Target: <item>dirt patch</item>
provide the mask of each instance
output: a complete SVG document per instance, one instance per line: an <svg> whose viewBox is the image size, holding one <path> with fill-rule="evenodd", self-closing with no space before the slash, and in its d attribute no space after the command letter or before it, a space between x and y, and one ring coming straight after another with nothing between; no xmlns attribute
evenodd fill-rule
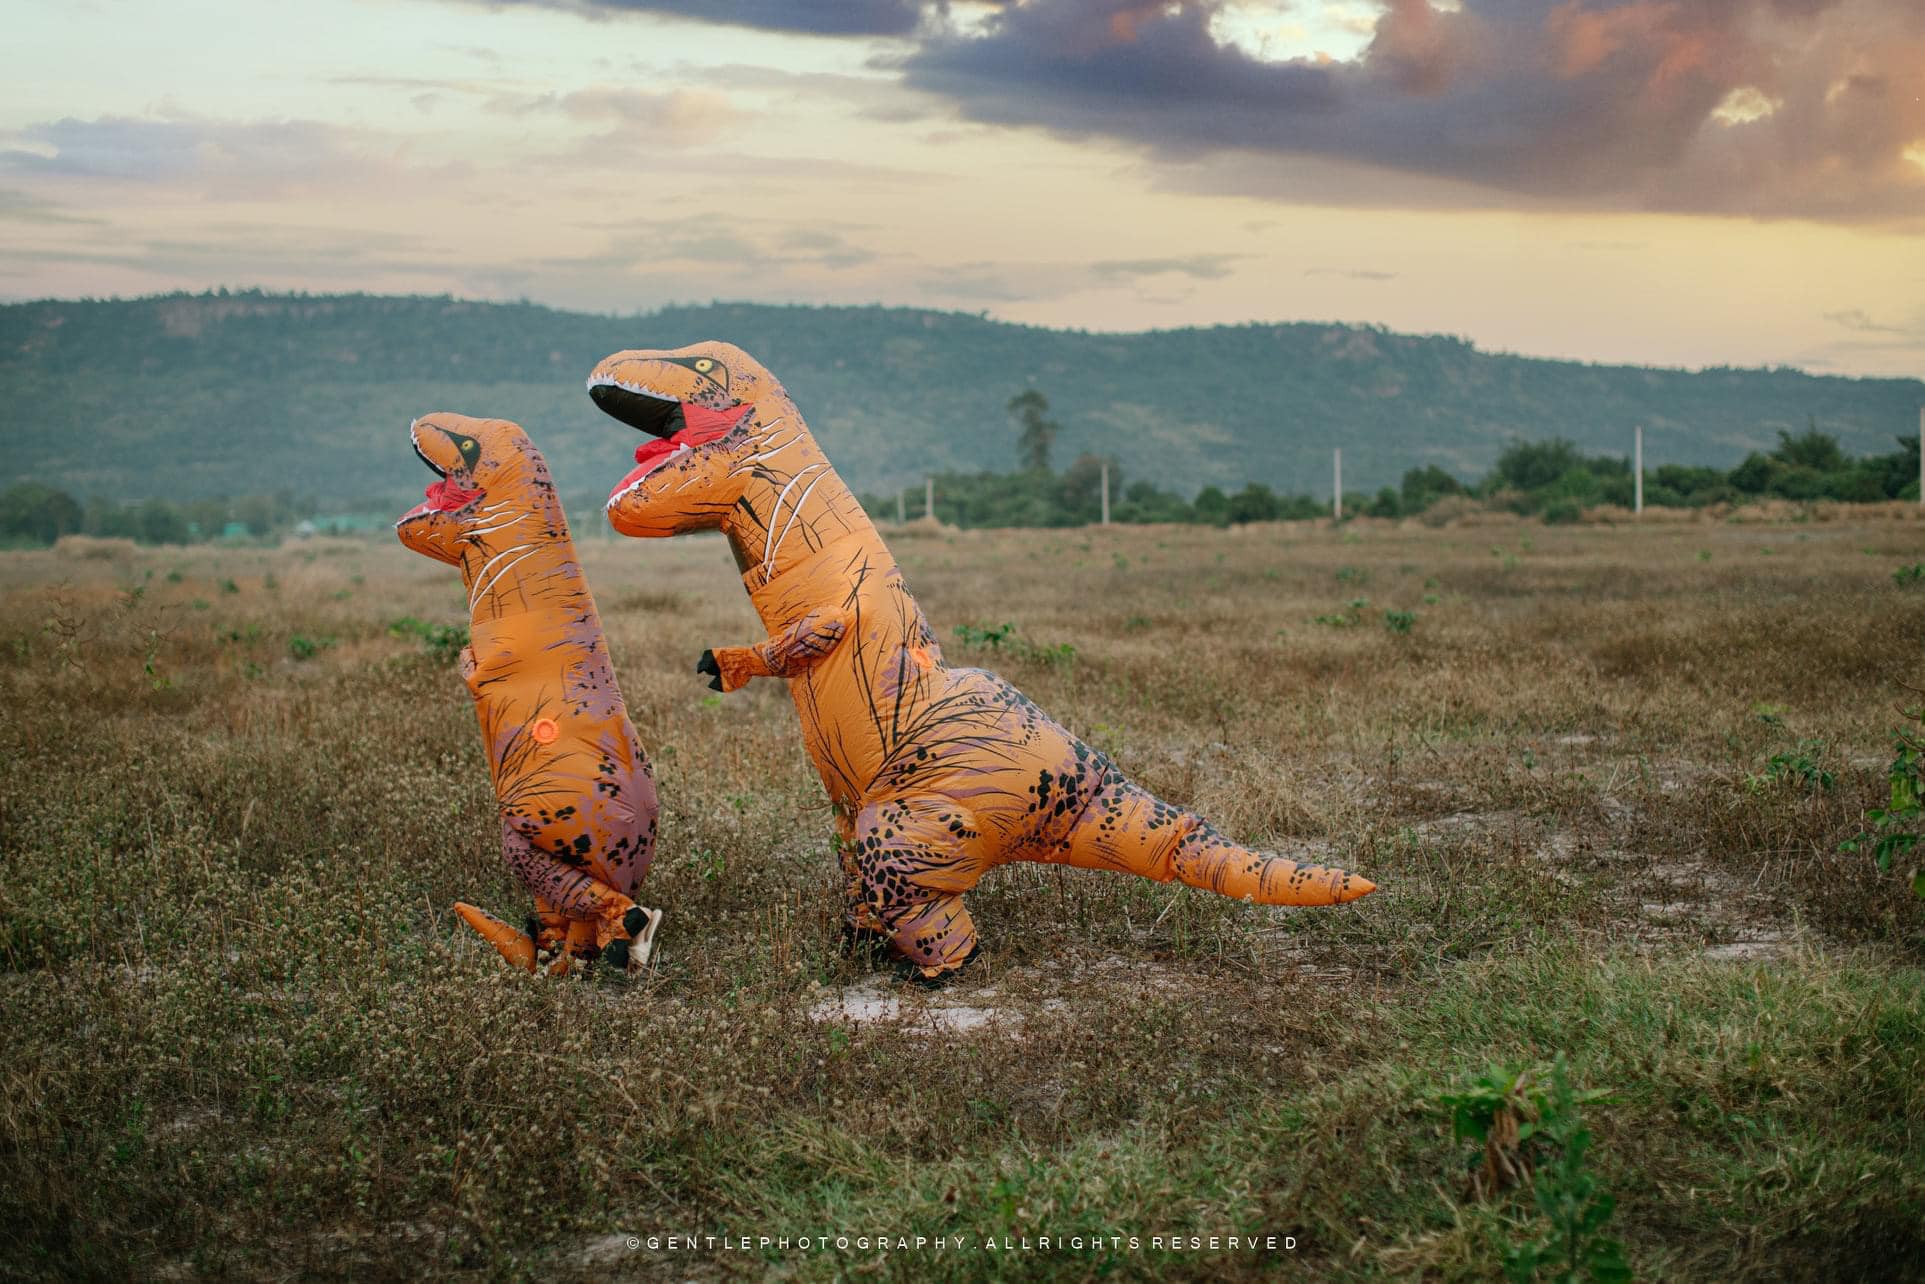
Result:
<svg viewBox="0 0 1925 1284"><path fill-rule="evenodd" d="M1023 1013L994 1006L978 1006L970 1001L980 995L994 995L994 988L972 994L961 989L928 991L898 985L885 978L872 978L841 990L831 992L809 1009L810 1020L842 1023L855 1027L887 1025L917 1036L969 1033L1006 1024L1013 1033L1019 1033Z"/></svg>

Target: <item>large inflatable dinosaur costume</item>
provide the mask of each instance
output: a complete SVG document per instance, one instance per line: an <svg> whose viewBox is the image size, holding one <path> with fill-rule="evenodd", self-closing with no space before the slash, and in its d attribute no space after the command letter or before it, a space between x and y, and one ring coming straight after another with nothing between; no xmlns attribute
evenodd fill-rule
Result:
<svg viewBox="0 0 1925 1284"><path fill-rule="evenodd" d="M843 842L847 926L854 932L880 932L926 980L959 969L977 950L977 935L961 896L998 864L1020 859L1126 872L1266 904L1323 905L1352 901L1375 889L1363 877L1243 849L1187 810L1164 803L1129 781L1103 754L1079 742L999 677L980 670L947 667L932 632L872 523L827 460L788 396L768 371L737 347L710 342L670 351L625 351L606 358L592 372L588 389L601 410L652 436L607 502L612 526L630 536L656 537L719 527L726 535L769 640L756 645L715 649L698 666L724 691L765 675L788 679L807 747L831 798Z"/></svg>
<svg viewBox="0 0 1925 1284"><path fill-rule="evenodd" d="M414 451L441 477L396 525L399 540L411 549L460 568L468 594L471 643L462 653L461 674L474 698L500 811L504 862L534 896L537 912L524 934L471 905L456 904L458 914L518 967L564 972L573 960L598 960L605 967L634 970L647 960L661 916L630 899L652 862L658 800L647 758L625 711L595 606L577 561L565 517L541 453L518 424L437 412L409 425Z"/></svg>

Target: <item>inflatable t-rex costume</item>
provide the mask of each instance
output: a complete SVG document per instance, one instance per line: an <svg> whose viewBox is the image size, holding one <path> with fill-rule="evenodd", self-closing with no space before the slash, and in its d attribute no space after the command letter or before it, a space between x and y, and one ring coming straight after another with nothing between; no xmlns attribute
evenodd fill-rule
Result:
<svg viewBox="0 0 1925 1284"><path fill-rule="evenodd" d="M504 862L535 899L537 912L524 934L471 905L456 904L459 915L517 966L565 973L573 958L633 970L647 960L661 916L630 899L651 864L657 819L657 797L648 761L628 718L596 612L543 456L518 424L438 412L413 421L409 434L416 453L441 477L395 526L403 545L460 568L468 592L471 642L461 655L461 673L475 701L501 815Z"/></svg>
<svg viewBox="0 0 1925 1284"><path fill-rule="evenodd" d="M977 935L962 897L990 868L1016 859L1122 871L1267 904L1321 905L1351 901L1375 890L1371 882L1344 872L1248 851L1226 840L1197 815L1153 798L992 673L946 667L934 636L873 525L827 460L785 391L761 365L733 345L709 342L670 351L625 351L606 358L592 371L588 391L604 412L657 438L636 450L636 464L607 502L610 521L624 535L654 537L718 527L726 533L769 641L709 652L698 667L728 691L762 675L788 678L807 747L835 807L847 880L846 921L853 933L880 932L928 980L959 968L977 952Z"/></svg>

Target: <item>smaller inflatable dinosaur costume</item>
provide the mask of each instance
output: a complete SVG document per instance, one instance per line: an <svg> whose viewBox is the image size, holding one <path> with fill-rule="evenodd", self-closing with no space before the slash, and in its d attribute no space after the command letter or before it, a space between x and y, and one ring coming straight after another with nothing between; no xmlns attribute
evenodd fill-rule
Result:
<svg viewBox="0 0 1925 1284"><path fill-rule="evenodd" d="M698 667L726 691L765 675L788 680L807 746L832 802L840 831L846 880L845 924L852 935L881 934L925 981L961 968L977 951L977 935L962 895L995 866L1018 859L1124 872L1265 904L1328 905L1352 901L1375 890L1363 877L1241 848L1190 811L1162 802L1128 780L1105 755L1084 745L993 673L946 666L935 637L871 521L831 466L786 393L767 370L737 347L711 342L668 351L625 351L603 359L588 379L590 395L606 413L652 436L607 502L611 524L630 536L663 536L718 527L726 534L768 641L707 652Z"/></svg>
<svg viewBox="0 0 1925 1284"><path fill-rule="evenodd" d="M597 614L544 458L524 431L512 422L439 413L416 419L408 430L415 452L441 477L395 527L404 546L460 568L469 598L471 643L461 654L461 675L474 698L500 810L504 862L535 899L536 912L523 933L474 906L457 903L456 912L515 966L561 974L575 961L597 961L606 968L635 971L647 960L662 915L631 900L652 861L658 803L649 763L626 713Z"/></svg>

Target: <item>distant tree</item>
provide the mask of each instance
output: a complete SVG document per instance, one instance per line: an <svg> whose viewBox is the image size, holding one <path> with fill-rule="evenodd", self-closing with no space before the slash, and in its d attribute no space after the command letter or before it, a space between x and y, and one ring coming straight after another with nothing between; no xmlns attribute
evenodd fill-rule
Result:
<svg viewBox="0 0 1925 1284"><path fill-rule="evenodd" d="M135 538L144 544L179 544L188 542L189 534L186 521L176 507L164 500L150 498L139 505L135 515Z"/></svg>
<svg viewBox="0 0 1925 1284"><path fill-rule="evenodd" d="M1216 525L1226 525L1229 520L1229 500L1222 490L1212 484L1204 488L1197 496L1192 506L1195 521Z"/></svg>
<svg viewBox="0 0 1925 1284"><path fill-rule="evenodd" d="M1773 457L1754 451L1736 468L1728 476L1729 483L1743 494L1752 496L1764 494L1769 490L1778 467L1777 461Z"/></svg>
<svg viewBox="0 0 1925 1284"><path fill-rule="evenodd" d="M1835 472L1846 466L1847 460L1836 437L1818 430L1814 420L1806 431L1795 436L1783 430L1779 431L1780 445L1771 452L1772 456L1789 466L1807 468L1819 473Z"/></svg>
<svg viewBox="0 0 1925 1284"><path fill-rule="evenodd" d="M1401 511L1408 513L1419 513L1443 496L1463 493L1466 488L1457 478L1434 463L1421 469L1412 468L1404 474L1401 485Z"/></svg>
<svg viewBox="0 0 1925 1284"><path fill-rule="evenodd" d="M1113 498L1121 490L1121 466L1116 462L1094 454L1085 453L1079 456L1063 474L1059 489L1063 506L1076 521L1095 520L1100 512L1103 465L1108 462Z"/></svg>
<svg viewBox="0 0 1925 1284"><path fill-rule="evenodd" d="M1048 418L1049 403L1042 393L1034 389L1028 389L1010 399L1006 408L1019 424L1018 455L1023 467L1031 471L1046 472L1049 468L1049 453L1061 426Z"/></svg>
<svg viewBox="0 0 1925 1284"><path fill-rule="evenodd" d="M1235 495L1229 498L1224 510L1226 520L1232 524L1239 524L1277 520L1282 509L1279 500L1270 487L1262 483L1251 482Z"/></svg>
<svg viewBox="0 0 1925 1284"><path fill-rule="evenodd" d="M14 485L0 495L0 537L31 540L41 544L52 544L62 535L78 531L82 528L84 512L80 504L67 493L39 483L28 482Z"/></svg>
<svg viewBox="0 0 1925 1284"><path fill-rule="evenodd" d="M1493 476L1501 488L1529 492L1549 487L1572 469L1583 465L1584 461L1573 443L1562 438L1539 442L1514 442L1500 453L1493 469Z"/></svg>

